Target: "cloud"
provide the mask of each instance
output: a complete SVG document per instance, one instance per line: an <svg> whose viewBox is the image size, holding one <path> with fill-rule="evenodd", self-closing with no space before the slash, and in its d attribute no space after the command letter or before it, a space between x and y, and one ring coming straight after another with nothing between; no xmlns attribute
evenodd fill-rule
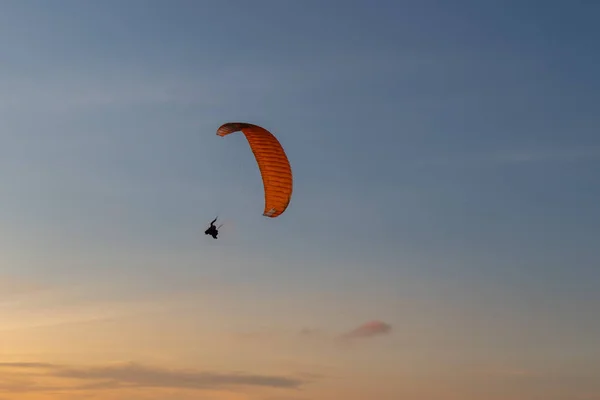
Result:
<svg viewBox="0 0 600 400"><path fill-rule="evenodd" d="M4 368L25 369L51 369L56 367L52 364L35 362L0 362L0 368Z"/></svg>
<svg viewBox="0 0 600 400"><path fill-rule="evenodd" d="M271 397L260 399L263 400L305 400L306 398L282 396L278 396L276 397ZM2 400L1 398L0 400Z"/></svg>
<svg viewBox="0 0 600 400"><path fill-rule="evenodd" d="M296 332L297 337L301 338L308 341L318 342L323 340L330 343L340 342L339 341L347 343L356 339L365 339L388 334L392 331L391 325L385 322L377 320L374 320L363 323L350 331L336 334L331 334L319 329L311 328L303 328Z"/></svg>
<svg viewBox="0 0 600 400"><path fill-rule="evenodd" d="M4 382L0 381L0 391L20 391L73 390L131 388L154 388L208 390L248 386L291 389L299 388L306 381L299 378L270 375L263 375L239 373L225 373L189 370L183 370L144 366L133 362L129 363L90 367L77 367L53 364L31 362L15 363L17 362L0 363L0 369L12 371L14 376L57 378L73 379L86 382L82 385L77 385L69 387L59 387L43 385L38 385L29 381L25 384L18 385L18 381ZM23 373L22 370L28 370L29 373Z"/></svg>
<svg viewBox="0 0 600 400"><path fill-rule="evenodd" d="M223 373L173 370L142 366L134 363L129 364L89 368L66 368L58 370L56 376L69 378L111 380L136 386L155 387L190 388L210 388L237 385L264 386L269 387L298 387L302 382L296 379L276 376L233 373L229 374Z"/></svg>
<svg viewBox="0 0 600 400"><path fill-rule="evenodd" d="M342 334L340 338L344 339L369 338L386 334L390 333L392 329L391 325L381 321L374 320L365 323L361 325L349 332Z"/></svg>
<svg viewBox="0 0 600 400"><path fill-rule="evenodd" d="M284 330L268 330L260 332L237 333L233 337L238 340L255 342L252 344L262 343L272 347L276 345L285 346L290 346L290 340L297 340L312 346L329 346L339 344L340 341L348 343L356 339L365 339L388 334L392 331L391 325L385 322L377 320L366 322L347 332L329 332L319 328L305 327L295 330L288 331ZM321 347L324 349L328 347Z"/></svg>
<svg viewBox="0 0 600 400"><path fill-rule="evenodd" d="M522 378L532 378L539 377L541 374L537 371L527 369L519 368L504 368L490 369L480 368L474 371L476 373L482 373L490 375L499 377Z"/></svg>
<svg viewBox="0 0 600 400"><path fill-rule="evenodd" d="M305 337L311 337L322 336L323 334L323 332L317 329L308 328L304 328L299 331L299 335Z"/></svg>
<svg viewBox="0 0 600 400"><path fill-rule="evenodd" d="M150 310L159 310L168 306L163 299L133 299L97 298L93 296L92 287L81 287L63 288L59 287L48 288L34 292L16 294L4 301L0 300L0 304L3 308L3 316L0 320L0 332L5 331L46 327L95 321L105 321L137 314Z"/></svg>

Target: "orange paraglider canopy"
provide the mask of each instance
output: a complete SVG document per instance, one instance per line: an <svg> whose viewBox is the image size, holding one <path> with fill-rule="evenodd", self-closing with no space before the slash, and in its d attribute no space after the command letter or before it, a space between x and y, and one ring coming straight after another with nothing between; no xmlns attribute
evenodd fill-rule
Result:
<svg viewBox="0 0 600 400"><path fill-rule="evenodd" d="M244 134L255 157L263 180L265 200L265 204L263 215L267 217L274 218L282 214L286 209L290 203L293 187L293 178L290 164L286 155L281 145L275 136L267 130L259 126L247 123L232 122L223 124L217 131L217 135L223 137L235 132L240 131Z"/></svg>

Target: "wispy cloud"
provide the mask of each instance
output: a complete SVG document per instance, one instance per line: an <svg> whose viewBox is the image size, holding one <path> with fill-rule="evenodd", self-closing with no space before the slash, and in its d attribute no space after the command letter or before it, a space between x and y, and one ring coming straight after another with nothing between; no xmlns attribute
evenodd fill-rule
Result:
<svg viewBox="0 0 600 400"><path fill-rule="evenodd" d="M340 338L345 339L370 338L377 336L384 335L390 333L392 329L391 325L381 321L375 320L365 323L348 332L341 335Z"/></svg>
<svg viewBox="0 0 600 400"><path fill-rule="evenodd" d="M88 367L84 366L70 366L46 363L28 362L12 362L8 363L0 363L0 369L4 370L2 376L7 377L6 371L10 373L11 379L0 380L0 391L9 392L19 392L57 390L74 390L132 388L153 388L207 390L252 386L259 387L293 389L298 388L307 381L296 377L286 377L282 376L204 371L176 369L141 365L133 362L120 364ZM40 384L35 378L55 378L72 379L84 382L73 386Z"/></svg>
<svg viewBox="0 0 600 400"><path fill-rule="evenodd" d="M3 309L3 317L0 321L0 331L62 325L63 324L115 319L138 314L148 310L159 310L169 306L169 302L163 298L151 299L139 298L110 298L93 295L91 286L75 286L71 287L55 286L48 286L37 289L24 287L18 290L16 288L12 291L13 295L4 299L0 295L0 305Z"/></svg>
<svg viewBox="0 0 600 400"><path fill-rule="evenodd" d="M0 364L0 368L26 369L45 369L56 368L53 364L34 362L4 362Z"/></svg>
<svg viewBox="0 0 600 400"><path fill-rule="evenodd" d="M322 329L305 327L293 332L284 332L271 330L269 331L240 333L234 335L237 339L246 340L258 340L272 342L276 339L280 339L291 336L302 339L311 340L322 340L329 341L341 339L347 340L363 338L369 338L389 334L392 330L391 325L385 322L377 320L366 322L347 332L339 333L332 333Z"/></svg>
<svg viewBox="0 0 600 400"><path fill-rule="evenodd" d="M520 368L493 368L492 369L480 368L473 373L481 373L489 375L498 377L511 378L538 378L541 376L541 372L528 369Z"/></svg>
<svg viewBox="0 0 600 400"><path fill-rule="evenodd" d="M299 335L303 337L311 337L322 336L323 334L323 332L322 331L318 329L308 328L304 328L299 331Z"/></svg>
<svg viewBox="0 0 600 400"><path fill-rule="evenodd" d="M227 386L256 386L292 388L300 386L302 382L298 379L276 376L235 373L223 373L176 370L144 366L132 363L122 365L87 368L60 368L55 372L56 376L89 380L97 379L105 380L143 387L161 387L184 388L215 388Z"/></svg>

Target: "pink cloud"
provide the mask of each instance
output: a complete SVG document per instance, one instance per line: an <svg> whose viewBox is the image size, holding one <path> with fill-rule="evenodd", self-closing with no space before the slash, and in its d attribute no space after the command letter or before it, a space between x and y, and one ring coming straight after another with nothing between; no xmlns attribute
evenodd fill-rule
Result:
<svg viewBox="0 0 600 400"><path fill-rule="evenodd" d="M368 338L372 337L386 334L390 333L392 329L391 325L381 321L374 320L365 323L359 326L351 331L344 334L342 336L343 339Z"/></svg>

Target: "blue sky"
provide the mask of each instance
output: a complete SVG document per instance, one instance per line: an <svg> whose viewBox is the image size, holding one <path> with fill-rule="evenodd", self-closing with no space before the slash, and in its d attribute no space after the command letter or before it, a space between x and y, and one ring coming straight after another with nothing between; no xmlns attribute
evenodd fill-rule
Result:
<svg viewBox="0 0 600 400"><path fill-rule="evenodd" d="M99 282L149 294L169 288L192 288L191 277L241 285L267 302L286 293L323 299L354 299L356 308L340 323L378 316L402 327L404 307L437 313L440 326L476 324L477 318L491 318L487 333L501 327L516 336L526 327L552 333L547 343L558 344L566 335L580 346L564 346L565 357L586 354L599 345L600 325L592 320L600 300L597 239L600 233L598 174L600 167L600 79L597 75L600 5L582 1L236 1L18 1L0 4L0 106L1 250L5 255L1 275L83 286ZM242 135L219 138L214 133L223 122L253 122L273 131L288 152L295 178L294 197L285 215L272 221L262 217L262 185L251 153ZM227 223L218 242L201 235L205 225L217 214Z"/></svg>

